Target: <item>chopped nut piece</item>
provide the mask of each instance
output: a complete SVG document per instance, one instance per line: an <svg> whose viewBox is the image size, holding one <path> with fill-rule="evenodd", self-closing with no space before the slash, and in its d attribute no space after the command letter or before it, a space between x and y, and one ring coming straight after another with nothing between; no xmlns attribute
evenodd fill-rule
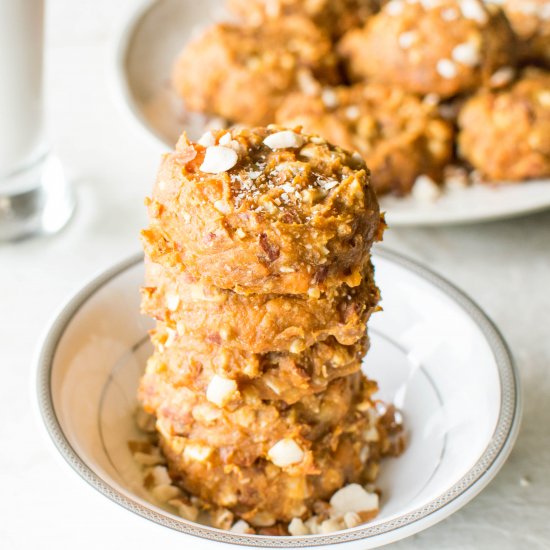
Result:
<svg viewBox="0 0 550 550"><path fill-rule="evenodd" d="M357 513L370 511L378 509L378 495L375 493L369 493L362 487L358 484L351 484L346 486L334 493L330 500L330 504L335 512L340 514L344 514L348 512L353 512Z"/></svg>
<svg viewBox="0 0 550 550"><path fill-rule="evenodd" d="M157 465L152 468L151 472L153 477L153 481L155 486L164 485L169 485L173 483L169 475L166 467L161 465Z"/></svg>
<svg viewBox="0 0 550 550"><path fill-rule="evenodd" d="M447 59L442 59L437 62L436 69L441 76L445 78L451 79L457 76L458 72L455 64L451 60Z"/></svg>
<svg viewBox="0 0 550 550"><path fill-rule="evenodd" d="M205 147L210 147L215 145L216 141L215 137L211 131L208 131L202 135L198 142L201 145Z"/></svg>
<svg viewBox="0 0 550 550"><path fill-rule="evenodd" d="M167 503L171 500L181 495L181 491L176 487L170 484L166 484L164 485L159 485L154 487L151 491L152 494L155 498L164 503Z"/></svg>
<svg viewBox="0 0 550 550"><path fill-rule="evenodd" d="M206 173L217 174L228 171L236 165L238 161L238 154L231 148L223 146L211 146L206 149L204 160L200 167L201 171Z"/></svg>
<svg viewBox="0 0 550 550"><path fill-rule="evenodd" d="M453 60L466 66L473 67L479 64L481 59L479 50L474 43L470 42L466 42L458 45L453 49L451 56L452 55Z"/></svg>
<svg viewBox="0 0 550 550"><path fill-rule="evenodd" d="M225 508L216 508L210 512L210 519L213 526L222 529L229 530L234 520L234 514L229 510Z"/></svg>
<svg viewBox="0 0 550 550"><path fill-rule="evenodd" d="M187 503L182 500L183 499L170 499L167 503L176 508L179 516L190 521L196 521L199 515L199 511L197 507Z"/></svg>
<svg viewBox="0 0 550 550"><path fill-rule="evenodd" d="M300 518L293 518L288 526L288 530L291 535L295 536L299 536L311 534L309 529Z"/></svg>
<svg viewBox="0 0 550 550"><path fill-rule="evenodd" d="M169 310L173 312L177 310L178 306L179 306L180 300L179 296L175 294L166 294L165 298L166 302L166 306Z"/></svg>
<svg viewBox="0 0 550 550"><path fill-rule="evenodd" d="M343 518L346 528L352 528L357 526L361 524L362 523L361 519L357 513L353 512L348 512L344 514Z"/></svg>
<svg viewBox="0 0 550 550"><path fill-rule="evenodd" d="M494 88L499 88L507 85L514 79L515 75L515 69L511 67L502 67L490 76L489 85Z"/></svg>
<svg viewBox="0 0 550 550"><path fill-rule="evenodd" d="M235 395L238 390L237 383L233 380L222 377L218 375L214 375L208 387L206 395L207 399L218 406L223 407Z"/></svg>
<svg viewBox="0 0 550 550"><path fill-rule="evenodd" d="M343 523L340 518L329 518L321 523L320 528L320 534L327 534L335 532L341 530L343 527Z"/></svg>
<svg viewBox="0 0 550 550"><path fill-rule="evenodd" d="M460 0L460 8L464 17L474 20L479 23L483 24L487 23L488 19L487 13L480 2L477 0Z"/></svg>
<svg viewBox="0 0 550 550"><path fill-rule="evenodd" d="M247 522L243 520L239 520L231 527L230 531L235 533L242 534L254 534L254 531Z"/></svg>
<svg viewBox="0 0 550 550"><path fill-rule="evenodd" d="M202 462L206 461L212 453L212 448L208 446L197 443L191 443L186 444L184 448L183 455L186 459L195 461Z"/></svg>
<svg viewBox="0 0 550 550"><path fill-rule="evenodd" d="M432 179L427 176L422 175L416 179L412 189L412 196L416 199L422 202L433 202L441 196L441 191L439 187Z"/></svg>
<svg viewBox="0 0 550 550"><path fill-rule="evenodd" d="M284 130L272 134L268 136L264 139L264 144L274 150L278 149L293 148L298 148L303 145L304 141L302 136L292 131L288 130Z"/></svg>
<svg viewBox="0 0 550 550"><path fill-rule="evenodd" d="M304 457L304 452L294 440L289 438L285 438L276 443L268 452L268 458L277 466L284 468L298 463L302 461Z"/></svg>

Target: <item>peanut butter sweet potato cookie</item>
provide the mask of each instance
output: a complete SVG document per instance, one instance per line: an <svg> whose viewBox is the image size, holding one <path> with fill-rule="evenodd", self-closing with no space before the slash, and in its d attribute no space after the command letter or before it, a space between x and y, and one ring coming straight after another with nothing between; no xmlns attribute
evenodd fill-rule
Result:
<svg viewBox="0 0 550 550"><path fill-rule="evenodd" d="M369 183L367 166L360 157L329 144L322 138L276 127L245 129L208 133L197 143L190 142L185 135L179 140L175 152L165 155L149 205L150 227L143 232L144 249L152 261L183 270L205 283L244 294L257 293L308 294L313 297L332 287L344 284L353 287L360 285L373 241L380 238L383 227L375 194Z"/></svg>
<svg viewBox="0 0 550 550"><path fill-rule="evenodd" d="M277 21L267 21L259 27L234 25L229 23L223 23L212 26L185 47L174 66L172 80L175 88L189 110L220 116L230 121L251 125L259 125L273 123L275 110L285 95L313 77L323 82L336 83L340 79L336 56L332 49L331 40L306 17L288 17Z"/></svg>
<svg viewBox="0 0 550 550"><path fill-rule="evenodd" d="M391 0L381 11L370 19L362 29L353 30L344 36L339 46L340 53L346 61L351 79L374 81L401 87L410 92L422 94L433 93L445 98L477 88L481 84L490 82L492 76L499 70L515 63L515 39L509 24L501 9L494 5L485 5L479 0L438 0L427 2L404 0Z"/></svg>
<svg viewBox="0 0 550 550"><path fill-rule="evenodd" d="M359 85L351 87L326 88L316 96L299 93L291 94L280 107L277 114L277 123L290 126L301 125L304 131L321 135L331 142L349 150L358 151L364 158L371 172L371 181L378 194L392 192L398 195L407 194L418 176L425 175L436 181L441 181L444 167L452 159L453 141L453 130L451 125L439 116L436 106L423 101L416 96L393 86L377 84Z"/></svg>
<svg viewBox="0 0 550 550"><path fill-rule="evenodd" d="M550 74L534 69L527 69L519 80L508 89L496 92L480 91L466 102L459 116L459 147L461 155L489 181L516 181L550 176Z"/></svg>

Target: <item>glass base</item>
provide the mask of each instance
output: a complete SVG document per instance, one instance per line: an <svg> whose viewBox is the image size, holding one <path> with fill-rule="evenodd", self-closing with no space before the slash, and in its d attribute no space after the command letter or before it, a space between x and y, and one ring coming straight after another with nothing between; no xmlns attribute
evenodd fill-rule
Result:
<svg viewBox="0 0 550 550"><path fill-rule="evenodd" d="M14 241L32 236L56 233L66 224L71 217L75 207L74 195L65 175L61 162L54 156L48 155L34 165L5 179L0 179L0 242Z"/></svg>

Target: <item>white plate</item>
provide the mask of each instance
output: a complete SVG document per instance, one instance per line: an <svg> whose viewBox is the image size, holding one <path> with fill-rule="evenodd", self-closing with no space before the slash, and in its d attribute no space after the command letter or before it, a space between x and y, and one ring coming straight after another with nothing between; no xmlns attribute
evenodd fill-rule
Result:
<svg viewBox="0 0 550 550"><path fill-rule="evenodd" d="M233 534L184 520L154 504L142 486L140 473L127 447L127 441L139 437L133 421L137 384L150 348L146 337L150 322L139 314L139 287L143 279L143 263L137 256L115 267L86 286L62 309L48 332L37 363L38 401L43 420L53 441L70 466L105 496L143 517L176 530L174 537L203 537L202 547L221 548L227 543L264 547L317 547L339 543L338 548L359 549L373 548L408 536L438 522L468 502L492 479L510 452L518 430L520 412L517 373L505 344L494 326L470 300L438 276L393 253L379 250L375 257L377 281L382 290L384 311L373 316L370 330L372 345L364 365L366 373L379 382L381 398L395 402L403 411L410 442L403 456L383 462L379 486L384 490L380 517L368 524L333 534L291 538Z"/></svg>
<svg viewBox="0 0 550 550"><path fill-rule="evenodd" d="M157 144L171 149L184 128L194 140L202 134L205 121L203 117L184 113L181 100L170 90L169 77L174 59L193 32L215 20L223 18L219 0L206 0L199 2L188 0L146 0L127 22L117 46L115 77L124 106L140 124L140 128L152 136ZM381 202L390 226L409 225L432 225L468 223L511 217L550 208L550 180L539 180L515 185L506 185L495 188L478 184L466 189L448 190L435 202L422 202L409 197L404 199L383 197Z"/></svg>

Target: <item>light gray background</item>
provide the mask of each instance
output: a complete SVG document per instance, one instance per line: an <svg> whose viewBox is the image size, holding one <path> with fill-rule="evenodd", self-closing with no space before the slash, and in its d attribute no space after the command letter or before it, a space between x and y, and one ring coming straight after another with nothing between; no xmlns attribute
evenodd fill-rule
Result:
<svg viewBox="0 0 550 550"><path fill-rule="evenodd" d="M139 248L137 234L145 222L143 199L151 187L160 154L117 106L111 75L113 42L128 11L138 2L134 0L49 0L47 51L48 110L53 143L76 183L79 210L69 227L59 236L0 247L0 546L3 550L45 548L90 550L170 548L182 547L178 537L110 503L73 474L48 446L33 409L31 381L32 359L41 335L58 307L89 278ZM524 420L518 442L507 464L486 490L465 508L431 529L392 546L397 550L412 549L440 550L469 548L509 550L550 548L550 212L520 219L469 227L388 230L384 244L421 261L466 291L495 320L513 350L522 375L525 403Z"/></svg>

